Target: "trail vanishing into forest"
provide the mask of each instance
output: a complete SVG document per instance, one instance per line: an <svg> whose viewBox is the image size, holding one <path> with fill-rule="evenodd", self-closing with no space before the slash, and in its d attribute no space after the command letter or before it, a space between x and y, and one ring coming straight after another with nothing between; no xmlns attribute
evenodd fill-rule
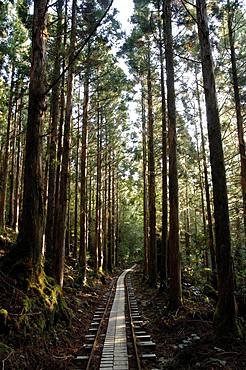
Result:
<svg viewBox="0 0 246 370"><path fill-rule="evenodd" d="M246 247L246 155L245 151L246 83L245 77L246 45L246 6L244 0L150 0L56 0L0 0L0 359L3 370L102 369L125 370L132 369L216 369L241 370L246 368Z"/></svg>

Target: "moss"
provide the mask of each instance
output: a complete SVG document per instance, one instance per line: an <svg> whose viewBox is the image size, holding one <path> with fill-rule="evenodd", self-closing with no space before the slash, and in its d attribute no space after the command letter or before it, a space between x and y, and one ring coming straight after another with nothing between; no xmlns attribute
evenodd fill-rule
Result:
<svg viewBox="0 0 246 370"><path fill-rule="evenodd" d="M224 306L221 302L218 302L214 314L214 326L215 334L219 337L228 337L243 338L245 334L244 331L243 327L239 320L237 318L235 314L233 309L229 310L230 305L228 301L228 304Z"/></svg>
<svg viewBox="0 0 246 370"><path fill-rule="evenodd" d="M7 318L8 315L8 311L5 309L1 309L0 312L0 316L6 318Z"/></svg>
<svg viewBox="0 0 246 370"><path fill-rule="evenodd" d="M5 309L1 309L0 312L0 331L1 333L6 332L7 332L7 323L9 316L8 311Z"/></svg>

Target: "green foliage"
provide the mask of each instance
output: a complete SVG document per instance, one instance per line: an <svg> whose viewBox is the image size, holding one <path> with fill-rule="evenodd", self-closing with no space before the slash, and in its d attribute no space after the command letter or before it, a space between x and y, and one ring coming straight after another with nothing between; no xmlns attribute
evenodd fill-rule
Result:
<svg viewBox="0 0 246 370"><path fill-rule="evenodd" d="M4 343L2 342L0 342L0 355L7 354L13 351L13 348L12 348Z"/></svg>

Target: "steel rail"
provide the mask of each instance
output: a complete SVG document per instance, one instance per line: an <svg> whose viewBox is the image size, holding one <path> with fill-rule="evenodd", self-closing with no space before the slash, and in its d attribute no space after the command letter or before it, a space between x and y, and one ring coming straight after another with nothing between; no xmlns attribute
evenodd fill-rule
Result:
<svg viewBox="0 0 246 370"><path fill-rule="evenodd" d="M127 281L127 277L129 273L129 271L125 277L125 286L128 310L129 311L130 325L131 333L133 344L135 358L137 365L137 366L136 370L142 370L140 358L138 352L137 340L134 329L134 324L131 311L131 307L130 302L128 285Z"/></svg>
<svg viewBox="0 0 246 370"><path fill-rule="evenodd" d="M92 349L87 363L86 370L91 370L90 366L92 361L94 358L97 346L102 329L102 327L106 318L111 300L112 297L115 292L114 288L115 288L117 280L117 278L114 278L113 282L111 284L111 288L110 292L104 311L103 315L100 321L96 335L94 340Z"/></svg>

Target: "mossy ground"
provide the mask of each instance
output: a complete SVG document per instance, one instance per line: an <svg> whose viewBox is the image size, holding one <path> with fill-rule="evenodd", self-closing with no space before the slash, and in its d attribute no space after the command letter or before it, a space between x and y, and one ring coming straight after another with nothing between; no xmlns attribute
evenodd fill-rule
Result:
<svg viewBox="0 0 246 370"><path fill-rule="evenodd" d="M103 275L93 276L89 272L86 286L81 286L76 268L72 268L72 263L66 266L63 292L49 277L42 273L35 282L29 280L29 288L24 291L17 288L15 280L0 271L0 364L3 360L5 370L29 370L44 369L48 370L69 369L71 361L83 344L84 338L93 316L97 303L108 288L111 281L110 277Z"/></svg>

